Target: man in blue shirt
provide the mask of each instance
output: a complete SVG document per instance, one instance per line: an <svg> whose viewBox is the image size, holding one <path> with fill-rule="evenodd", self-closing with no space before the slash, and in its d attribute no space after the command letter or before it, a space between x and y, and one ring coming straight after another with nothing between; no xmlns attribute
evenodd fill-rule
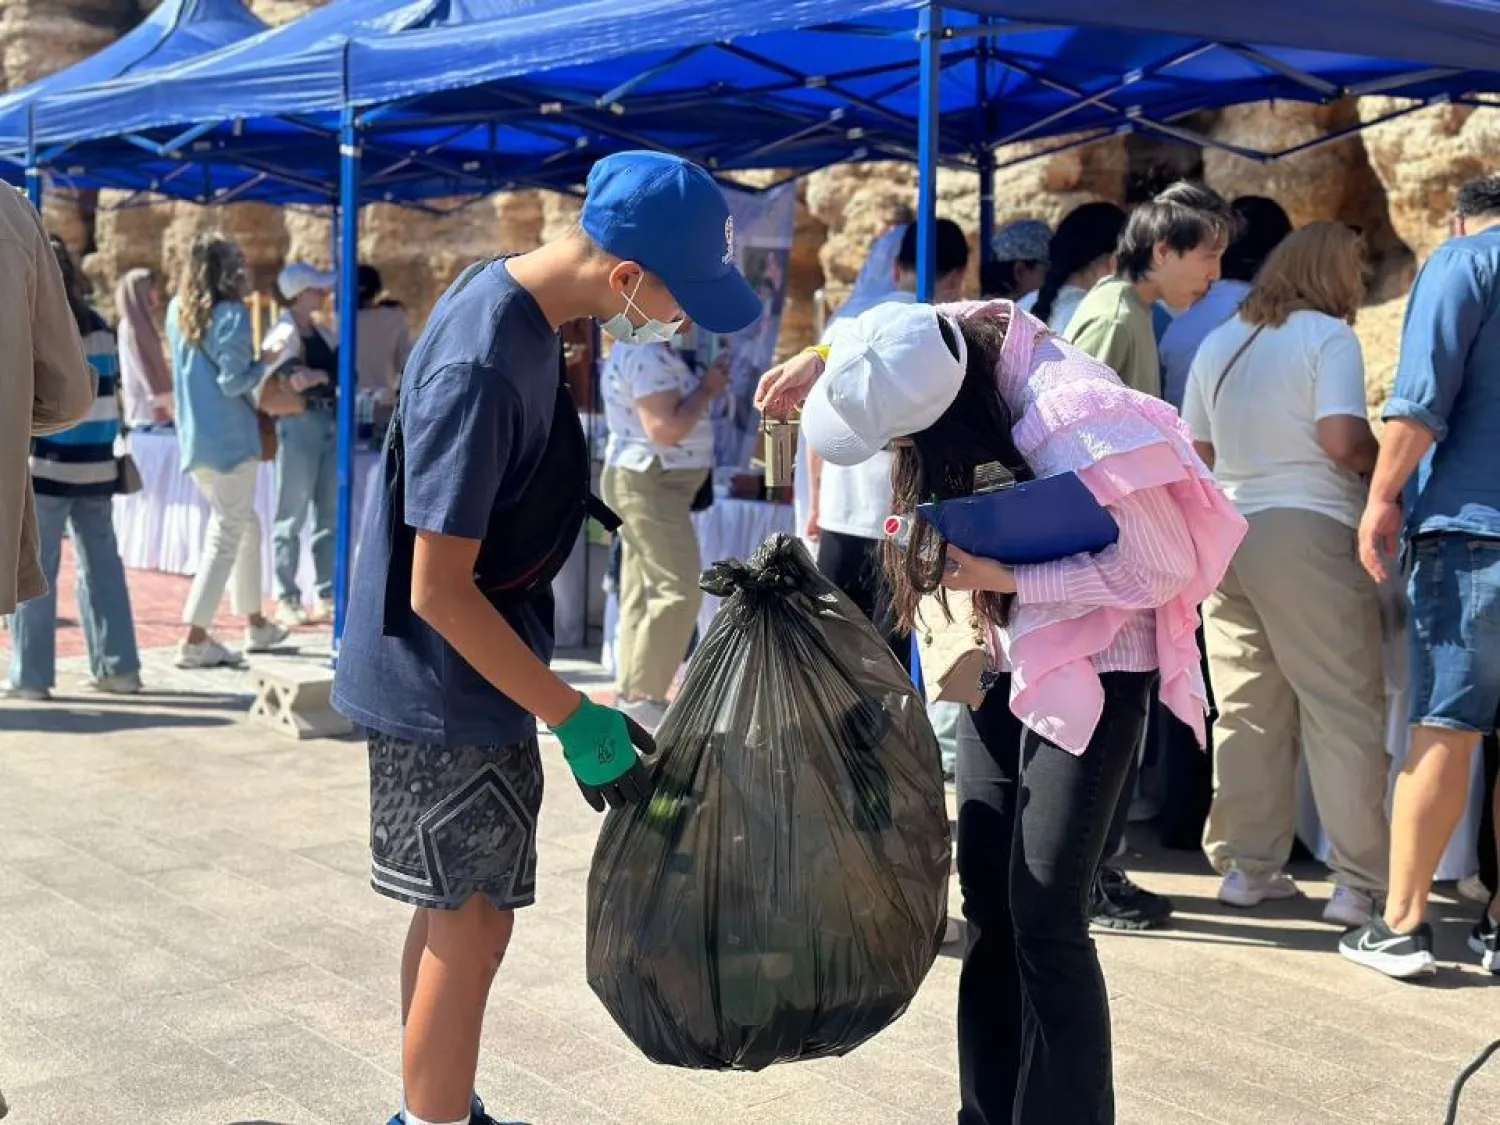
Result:
<svg viewBox="0 0 1500 1125"><path fill-rule="evenodd" d="M1436 251L1418 276L1407 310L1394 395L1383 410L1386 428L1359 534L1361 561L1376 581L1383 581L1403 530L1410 558L1411 748L1396 787L1393 810L1389 894L1385 914L1341 939L1341 952L1349 959L1402 979L1435 972L1432 931L1423 919L1430 886L1439 861L1466 808L1473 753L1486 733L1495 729L1500 708L1500 481L1495 453L1500 444L1500 176L1471 182L1457 193L1453 239ZM1490 972L1500 973L1497 931L1500 904L1493 900L1470 936L1470 946Z"/></svg>
<svg viewBox="0 0 1500 1125"><path fill-rule="evenodd" d="M559 326L592 316L616 339L638 343L669 340L690 317L712 332L733 333L752 324L762 306L735 266L732 221L721 191L702 169L661 153L617 153L594 165L578 227L541 249L469 270L440 300L401 377L398 449L385 452L393 484L366 518L334 690L335 706L370 732L372 884L378 892L415 906L402 965L405 1107L391 1125L460 1125L490 1121L472 1095L483 1016L491 984L511 935L514 911L534 902L537 822L543 783L535 720L543 720L560 740L567 763L595 807L643 799L648 787L624 716L595 704L552 673L553 607L548 590L520 600L486 594L475 575L495 559L529 548L514 541L517 505L569 487L569 481L537 479L553 427L577 419L555 419L561 364Z"/></svg>

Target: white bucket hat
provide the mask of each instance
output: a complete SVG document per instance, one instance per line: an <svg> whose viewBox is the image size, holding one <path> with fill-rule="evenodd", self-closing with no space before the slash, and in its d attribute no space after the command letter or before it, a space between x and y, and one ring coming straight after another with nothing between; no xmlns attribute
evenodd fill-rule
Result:
<svg viewBox="0 0 1500 1125"><path fill-rule="evenodd" d="M829 332L830 349L824 373L815 385L802 411L801 427L810 448L834 465L849 466L868 460L887 447L892 440L918 433L934 424L957 398L966 370L966 349L962 335L950 319L949 325L958 350L956 356L944 336L936 308L926 304L885 303L853 318L836 320Z"/></svg>

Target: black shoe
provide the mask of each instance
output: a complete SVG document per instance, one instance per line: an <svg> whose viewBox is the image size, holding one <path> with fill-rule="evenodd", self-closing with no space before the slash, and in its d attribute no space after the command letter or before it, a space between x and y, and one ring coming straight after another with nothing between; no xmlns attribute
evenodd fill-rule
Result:
<svg viewBox="0 0 1500 1125"><path fill-rule="evenodd" d="M1123 871L1111 866L1101 866L1096 874L1091 891L1090 918L1092 924L1109 929L1139 931L1164 925L1173 914L1173 905L1166 897L1147 891L1135 885Z"/></svg>
<svg viewBox="0 0 1500 1125"><path fill-rule="evenodd" d="M1486 909L1472 931L1468 940L1469 948L1480 957L1481 966L1491 973L1500 975L1500 926L1492 917L1490 911Z"/></svg>
<svg viewBox="0 0 1500 1125"><path fill-rule="evenodd" d="M1429 924L1423 923L1407 934L1396 933L1377 915L1369 924L1346 933L1340 940L1340 954L1347 959L1396 979L1410 979L1433 974L1436 970L1436 960L1433 950L1433 932Z"/></svg>
<svg viewBox="0 0 1500 1125"><path fill-rule="evenodd" d="M472 1097L469 1125L501 1125L485 1112L483 1102L476 1093ZM405 1118L403 1112L399 1112L390 1119L387 1125L404 1125Z"/></svg>

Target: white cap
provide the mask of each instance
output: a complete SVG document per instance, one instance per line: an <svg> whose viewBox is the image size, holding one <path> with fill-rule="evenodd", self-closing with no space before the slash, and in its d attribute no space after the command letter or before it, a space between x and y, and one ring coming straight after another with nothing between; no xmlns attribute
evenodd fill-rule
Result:
<svg viewBox="0 0 1500 1125"><path fill-rule="evenodd" d="M875 456L893 440L919 432L933 425L957 398L966 370L966 349L961 332L949 321L959 353L956 357L943 336L937 311L927 304L887 303L876 306L857 317L836 320L829 330L830 351L823 376L816 383L802 411L801 427L809 446L832 465L854 466Z"/></svg>
<svg viewBox="0 0 1500 1125"><path fill-rule="evenodd" d="M302 262L295 262L282 269L278 275L277 286L280 296L289 302L293 301L303 293L310 290L318 290L331 291L336 283L336 275L330 272L324 272Z"/></svg>

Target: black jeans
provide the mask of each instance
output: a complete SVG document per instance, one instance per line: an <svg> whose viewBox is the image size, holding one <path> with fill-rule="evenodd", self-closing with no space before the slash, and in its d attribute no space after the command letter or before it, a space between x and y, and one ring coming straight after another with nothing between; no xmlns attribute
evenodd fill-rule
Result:
<svg viewBox="0 0 1500 1125"><path fill-rule="evenodd" d="M870 619L902 664L909 669L911 662L910 634L896 627L888 585L884 579L880 563L880 541L841 533L822 530L818 540L817 565L820 573L841 590Z"/></svg>
<svg viewBox="0 0 1500 1125"><path fill-rule="evenodd" d="M973 715L980 741L961 739L957 770L957 866L969 932L959 987L958 1035L962 1105L958 1125L1112 1125L1114 1118L1111 1033L1106 988L1087 921L1089 892L1116 803L1145 730L1155 673L1107 673L1101 676L1106 699L1098 727L1084 755L1074 756L1022 726L1009 710L1009 682L1004 676Z"/></svg>

